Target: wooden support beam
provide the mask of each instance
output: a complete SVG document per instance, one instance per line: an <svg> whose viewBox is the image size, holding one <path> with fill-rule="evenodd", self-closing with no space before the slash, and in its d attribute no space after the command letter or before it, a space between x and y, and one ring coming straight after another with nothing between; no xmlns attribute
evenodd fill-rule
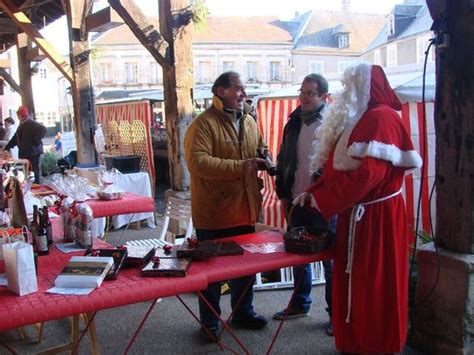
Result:
<svg viewBox="0 0 474 355"><path fill-rule="evenodd" d="M12 0L0 0L0 6L4 11L16 24L21 30L27 34L30 39L38 46L58 69L68 81L72 84L74 80L71 67L64 59L42 35L38 30L31 22L24 12L18 10Z"/></svg>
<svg viewBox="0 0 474 355"><path fill-rule="evenodd" d="M75 0L73 1L64 1L66 14L68 22L70 44L71 48L71 63L73 67L74 82L71 86L74 105L74 123L76 132L77 152L78 163L95 163L94 133L95 117L95 106L93 90L90 73L90 52L85 21L89 11L92 7L92 0Z"/></svg>
<svg viewBox="0 0 474 355"><path fill-rule="evenodd" d="M47 57L46 56L38 47L34 47L30 49L27 54L29 60L38 62L43 60Z"/></svg>
<svg viewBox="0 0 474 355"><path fill-rule="evenodd" d="M16 92L22 96L22 92L21 88L11 76L4 68L0 68L0 75Z"/></svg>
<svg viewBox="0 0 474 355"><path fill-rule="evenodd" d="M17 45L18 68L19 80L19 84L21 88L21 97L22 105L28 106L30 113L31 117L35 117L35 110L33 94L32 84L31 61L27 57L28 50L30 49L31 45L27 40L26 36L20 36L19 34Z"/></svg>
<svg viewBox="0 0 474 355"><path fill-rule="evenodd" d="M120 16L111 7L107 7L86 17L86 32L104 32L115 27L122 25L124 22Z"/></svg>
<svg viewBox="0 0 474 355"><path fill-rule="evenodd" d="M172 67L169 43L165 40L158 30L149 22L147 18L132 0L107 0L111 6L122 18L140 42L149 52L158 63L164 68Z"/></svg>
<svg viewBox="0 0 474 355"><path fill-rule="evenodd" d="M18 32L18 28L16 24L11 19L7 18L0 18L0 34L17 34Z"/></svg>
<svg viewBox="0 0 474 355"><path fill-rule="evenodd" d="M11 63L10 59L6 58L0 58L0 68L9 68L11 67Z"/></svg>

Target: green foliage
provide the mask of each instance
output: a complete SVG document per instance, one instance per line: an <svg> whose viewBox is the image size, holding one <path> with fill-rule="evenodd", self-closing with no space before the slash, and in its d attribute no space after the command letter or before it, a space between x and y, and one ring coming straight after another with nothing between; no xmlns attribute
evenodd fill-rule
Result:
<svg viewBox="0 0 474 355"><path fill-rule="evenodd" d="M207 17L208 17L210 13L205 0L192 0L191 3L191 9L192 13L191 17L193 22L196 29L200 29L208 27L207 26Z"/></svg>
<svg viewBox="0 0 474 355"><path fill-rule="evenodd" d="M60 170L57 163L60 158L61 158L58 153L54 152L46 152L41 156L40 165L42 173L43 176L47 176L56 173L58 173Z"/></svg>

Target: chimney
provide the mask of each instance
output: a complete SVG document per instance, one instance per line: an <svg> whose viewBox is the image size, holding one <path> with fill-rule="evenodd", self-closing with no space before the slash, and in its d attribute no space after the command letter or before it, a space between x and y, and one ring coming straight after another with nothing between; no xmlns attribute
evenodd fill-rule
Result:
<svg viewBox="0 0 474 355"><path fill-rule="evenodd" d="M342 12L346 13L350 12L350 0L340 0L342 1L341 6Z"/></svg>

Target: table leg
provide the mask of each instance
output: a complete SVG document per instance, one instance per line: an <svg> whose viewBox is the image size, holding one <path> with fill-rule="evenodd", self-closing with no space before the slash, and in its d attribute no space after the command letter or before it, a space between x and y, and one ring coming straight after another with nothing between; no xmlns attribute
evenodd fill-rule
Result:
<svg viewBox="0 0 474 355"><path fill-rule="evenodd" d="M96 312L82 315L86 321L86 325L85 329L81 333L79 330L79 325L80 315L72 315L71 334L71 341L70 343L51 348L38 353L37 355L49 355L58 354L67 351L71 351L71 354L78 355L78 346L84 335L88 330L90 337L92 350L92 354L99 355L99 351L95 328L93 321Z"/></svg>
<svg viewBox="0 0 474 355"><path fill-rule="evenodd" d="M150 314L152 310L157 302L158 298L154 300L153 300L144 317L143 318L134 334L130 340L124 352L124 355L127 354L132 345L136 339L143 325Z"/></svg>
<svg viewBox="0 0 474 355"><path fill-rule="evenodd" d="M224 321L202 294L199 290L197 293L200 298L207 306L212 313L219 319L223 326L225 330L227 330L232 337L238 344L240 347L245 353L246 354L251 354L248 350L242 343L235 334L230 328L227 324L227 321ZM239 299L236 306L237 307L241 300L243 295ZM229 317L230 320L233 314L233 313L233 311Z"/></svg>
<svg viewBox="0 0 474 355"><path fill-rule="evenodd" d="M128 222L119 239L116 245L120 245L120 243L122 240L129 227L130 224L134 216L134 213L132 213Z"/></svg>
<svg viewBox="0 0 474 355"><path fill-rule="evenodd" d="M280 332L284 322L286 319L286 311L288 311L293 303L294 298L296 294L296 291L302 281L304 275L303 274L305 273L301 273L299 276L297 281L293 289L292 296L291 294L290 300L286 308L285 314L278 327L267 350L266 355L269 355L278 336Z"/></svg>
<svg viewBox="0 0 474 355"><path fill-rule="evenodd" d="M99 349L95 324L93 320L95 313L84 313L83 316L86 322L86 329L88 326L89 337L91 342L92 354L95 355L99 355L100 352ZM81 340L83 335L84 335L85 330L84 330L79 341Z"/></svg>

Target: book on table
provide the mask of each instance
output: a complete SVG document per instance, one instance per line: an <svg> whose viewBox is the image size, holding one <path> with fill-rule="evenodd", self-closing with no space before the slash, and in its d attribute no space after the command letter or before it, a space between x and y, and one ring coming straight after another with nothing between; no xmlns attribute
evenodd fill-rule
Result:
<svg viewBox="0 0 474 355"><path fill-rule="evenodd" d="M85 252L84 256L107 257L113 257L114 263L107 274L105 280L113 280L117 279L117 275L124 265L124 262L127 255L127 248L116 248L114 249L89 249Z"/></svg>
<svg viewBox="0 0 474 355"><path fill-rule="evenodd" d="M125 259L124 267L140 267L147 264L148 262L154 255L156 248L152 246L134 245L127 245L126 247L127 251L127 255Z"/></svg>
<svg viewBox="0 0 474 355"><path fill-rule="evenodd" d="M57 287L78 288L95 288L100 286L114 263L114 257L80 256L72 256L68 263L54 281L54 285Z"/></svg>
<svg viewBox="0 0 474 355"><path fill-rule="evenodd" d="M177 257L191 258L196 260L205 259L210 257L221 256L243 255L244 251L242 247L234 241L202 241L193 240L189 241L186 241L178 248L177 253Z"/></svg>
<svg viewBox="0 0 474 355"><path fill-rule="evenodd" d="M187 271L190 265L191 259L185 258L160 258L156 257L156 259L152 259L141 271L141 276L148 277L183 277L187 275Z"/></svg>

